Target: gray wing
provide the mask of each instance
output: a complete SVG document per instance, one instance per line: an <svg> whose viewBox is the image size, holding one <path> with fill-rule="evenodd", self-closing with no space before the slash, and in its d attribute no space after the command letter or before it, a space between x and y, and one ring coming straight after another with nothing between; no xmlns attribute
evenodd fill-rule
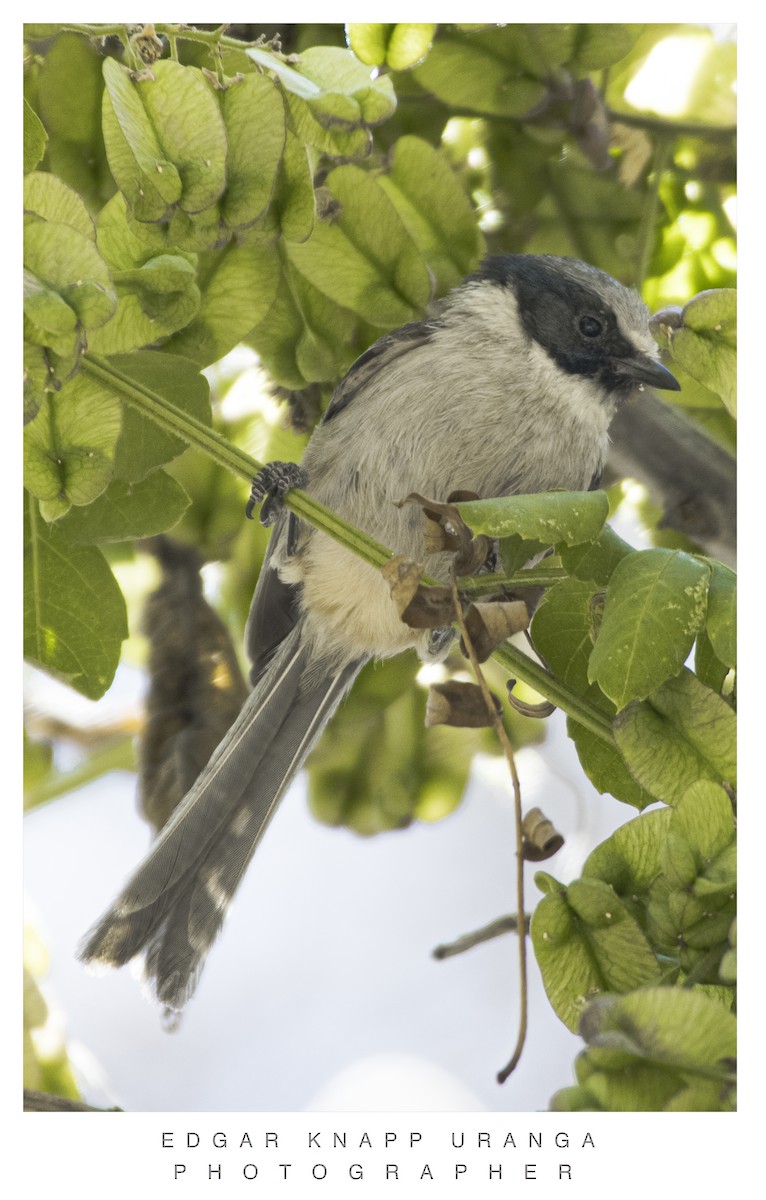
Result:
<svg viewBox="0 0 766 1200"><path fill-rule="evenodd" d="M348 406L359 391L366 388L374 377L389 366L392 362L408 352L429 342L433 332L439 323L437 318L407 324L383 336L370 346L352 365L344 378L336 388L323 417L323 422L327 422Z"/></svg>
<svg viewBox="0 0 766 1200"><path fill-rule="evenodd" d="M273 528L251 604L245 635L246 648L251 664L251 686L255 687L278 648L297 624L300 617L300 585L285 583L279 576L272 562L274 548L283 536L290 540L296 525L296 519L292 513L283 510Z"/></svg>

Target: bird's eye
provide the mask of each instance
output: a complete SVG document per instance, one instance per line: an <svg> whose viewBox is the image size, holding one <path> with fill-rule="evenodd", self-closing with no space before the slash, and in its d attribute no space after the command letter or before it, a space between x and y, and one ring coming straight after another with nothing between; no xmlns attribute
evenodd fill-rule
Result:
<svg viewBox="0 0 766 1200"><path fill-rule="evenodd" d="M579 325L580 332L586 337L591 338L597 337L602 333L603 327L601 321L591 315L586 315L580 318Z"/></svg>

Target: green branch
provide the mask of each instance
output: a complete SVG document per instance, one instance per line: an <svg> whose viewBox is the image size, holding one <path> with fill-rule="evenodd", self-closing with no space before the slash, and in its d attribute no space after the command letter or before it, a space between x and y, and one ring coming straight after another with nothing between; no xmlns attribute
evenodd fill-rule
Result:
<svg viewBox="0 0 766 1200"><path fill-rule="evenodd" d="M186 24L166 23L154 23L154 30L157 35L167 37L171 45L181 40L193 42L208 46L212 49L220 47L238 52L249 47L258 48L274 54L280 62L284 56L277 52L271 51L261 37L250 42L229 36L224 33L225 26L220 26L214 30L203 30ZM90 38L101 39L111 36L125 38L128 23L95 24L85 23L62 22L60 26L61 31L78 33Z"/></svg>
<svg viewBox="0 0 766 1200"><path fill-rule="evenodd" d="M640 292L647 276L649 264L654 247L657 219L659 208L659 191L663 173L672 159L672 140L665 134L658 136L655 148L653 164L637 237L637 252L634 285Z"/></svg>
<svg viewBox="0 0 766 1200"><path fill-rule="evenodd" d="M212 428L175 406L172 402L121 372L107 360L88 353L83 361L82 369L143 415L206 454L219 464L249 483L264 466ZM285 497L285 506L298 516L347 546L372 566L380 568L394 555L374 539L347 522L302 490L295 488Z"/></svg>
<svg viewBox="0 0 766 1200"><path fill-rule="evenodd" d="M708 141L729 142L736 138L737 131L735 126L717 126L703 123L660 118L641 113L619 112L607 107L606 114L610 122L618 123L668 137L672 138L685 137L697 137Z"/></svg>
<svg viewBox="0 0 766 1200"><path fill-rule="evenodd" d="M177 407L165 398L117 369L109 360L88 353L83 360L82 370L149 419L204 453L248 483L263 465L227 440L224 436ZM495 657L514 675L605 741L613 742L609 718L582 697L578 696L527 655L506 643L495 652ZM351 550L371 566L380 568L394 557L393 552L333 512L301 489L293 488L285 495L284 505L299 517ZM562 573L551 568L539 568L528 573L522 572L503 580L503 584L528 585L552 584L562 578ZM485 579L467 582L465 590L476 594L485 589Z"/></svg>

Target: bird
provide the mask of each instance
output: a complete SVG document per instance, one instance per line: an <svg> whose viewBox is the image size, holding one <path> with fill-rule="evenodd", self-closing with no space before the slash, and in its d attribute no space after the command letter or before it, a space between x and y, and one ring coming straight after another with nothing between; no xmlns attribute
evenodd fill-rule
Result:
<svg viewBox="0 0 766 1200"><path fill-rule="evenodd" d="M195 990L205 958L220 929L238 885L283 794L365 663L414 649L424 662L441 660L448 650L449 632L410 629L400 619L382 574L329 536L300 520L280 502L290 486L297 486L396 553L418 560L436 580L448 578L448 555L425 552L420 510L397 502L412 492L443 500L458 490L486 498L561 489L584 490L597 487L607 450L609 424L618 406L644 386L678 391L678 381L662 363L649 327L649 312L640 295L585 261L548 255L490 254L425 317L384 335L359 356L335 390L299 464L271 464L255 480L249 508L263 499L262 521L274 525L246 624L245 643L252 666L249 695L236 719L116 900L87 934L79 954L85 962L121 966L141 953L152 995L168 1013L179 1013Z"/></svg>

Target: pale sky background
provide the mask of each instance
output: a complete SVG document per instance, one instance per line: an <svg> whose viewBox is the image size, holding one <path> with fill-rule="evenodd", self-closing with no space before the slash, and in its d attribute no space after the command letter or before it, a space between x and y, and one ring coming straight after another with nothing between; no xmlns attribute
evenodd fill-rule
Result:
<svg viewBox="0 0 766 1200"><path fill-rule="evenodd" d="M572 1063L581 1043L557 1020L544 996L533 954L529 947L531 1021L521 1067L503 1088L493 1078L514 1048L518 1015L516 940L509 934L442 963L431 959L432 948L515 908L513 798L502 767L485 758L474 769L467 797L457 812L439 823L366 839L318 824L308 812L302 776L287 794L245 877L234 906L177 1032L167 1034L130 968L93 976L74 959L77 941L110 900L149 845L148 830L136 813L134 776L116 773L29 814L25 823L25 888L28 916L50 948L51 964L43 991L63 1022L88 1100L135 1110L545 1110L554 1091L572 1082ZM553 720L543 749L524 749L518 756L525 809L539 805L568 839L564 850L542 866L564 882L576 877L588 852L634 811L594 792L583 775L559 718ZM539 896L528 865L526 892L530 909Z"/></svg>

